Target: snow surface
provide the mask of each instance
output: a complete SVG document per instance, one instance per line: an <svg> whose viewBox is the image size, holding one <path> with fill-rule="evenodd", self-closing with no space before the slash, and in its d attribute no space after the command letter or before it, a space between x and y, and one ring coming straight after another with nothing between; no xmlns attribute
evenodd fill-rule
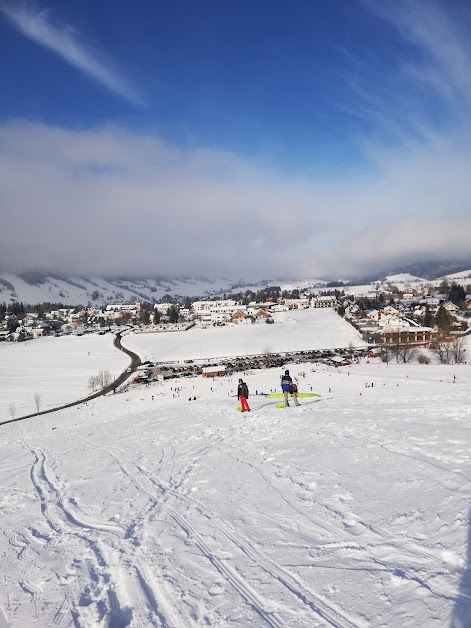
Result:
<svg viewBox="0 0 471 628"><path fill-rule="evenodd" d="M461 280L466 279L471 280L471 270L465 270L467 271L463 271L447 275L443 278L446 278L450 280L455 280L453 279Z"/></svg>
<svg viewBox="0 0 471 628"><path fill-rule="evenodd" d="M232 626L355 627L461 627L471 625L471 593L469 508L471 484L470 407L471 365L397 365L365 360L360 364L337 369L317 364L288 364L301 392L316 392L321 396L300 398L300 407L276 408L280 400L255 393L278 392L282 368L241 373L250 390L251 414L236 412L238 374L217 379L190 378L140 385L72 408L0 427L0 627L58 626L83 628ZM0 396L9 403L8 391L16 391L18 402L31 405L45 368L53 399L76 399L85 392L88 377L104 367L119 372L130 359L112 347L111 335L38 339L24 344L1 344ZM270 343L293 333L293 342L348 343L348 325L329 309L284 313L277 324L198 330L210 345L218 339L221 355L235 349L242 356L248 338L247 353L257 353L258 334L270 330ZM166 344L176 333L155 335L157 352L175 360L183 341L175 340L174 355ZM236 346L231 329L238 331Z"/></svg>
<svg viewBox="0 0 471 628"><path fill-rule="evenodd" d="M427 280L407 273L401 273L393 275L387 276L385 280L394 283L400 282L398 283L411 282L417 282L422 283L427 282Z"/></svg>
<svg viewBox="0 0 471 628"><path fill-rule="evenodd" d="M327 349L335 347L362 346L366 344L355 329L332 309L327 308L296 310L274 314L275 324L266 323L231 325L203 329L194 327L187 331L159 333L134 333L124 336L123 345L135 352L143 359L163 361L190 359L202 359L259 354L263 354L267 348L272 352L300 351L311 349Z"/></svg>
<svg viewBox="0 0 471 628"><path fill-rule="evenodd" d="M109 370L112 376L118 376L129 364L131 358L113 346L114 335L108 334L104 336L93 335L38 338L20 343L0 342L0 422L11 418L8 408L12 402L16 407L16 417L37 411L33 395L41 394L41 410L84 398L91 392L88 386L88 379L102 370Z"/></svg>
<svg viewBox="0 0 471 628"><path fill-rule="evenodd" d="M167 381L98 399L82 406L0 427L0 515L3 533L0 537L0 626L125 627L267 626L416 627L470 626L471 608L468 534L471 481L470 408L471 366L363 364L339 369L303 364L290 367L302 391L314 390L322 396L302 399L300 408L276 409L276 400L253 394L279 389L280 368L244 374L250 390L251 414L236 413L236 377L207 380L201 378Z"/></svg>

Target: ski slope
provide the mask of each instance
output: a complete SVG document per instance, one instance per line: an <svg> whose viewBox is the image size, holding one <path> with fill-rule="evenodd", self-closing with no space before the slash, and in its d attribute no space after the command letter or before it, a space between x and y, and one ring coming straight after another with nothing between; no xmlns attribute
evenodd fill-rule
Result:
<svg viewBox="0 0 471 628"><path fill-rule="evenodd" d="M260 626L421 627L466 626L471 616L469 557L469 517L471 482L470 409L471 366L362 364L337 370L306 364L290 366L301 390L319 392L320 398L301 400L300 408L275 409L276 400L253 393L279 391L280 368L243 374L250 390L251 414L236 413L237 377L208 380L197 378L163 382L94 400L87 405L0 427L0 521L0 625L81 627L154 626Z"/></svg>

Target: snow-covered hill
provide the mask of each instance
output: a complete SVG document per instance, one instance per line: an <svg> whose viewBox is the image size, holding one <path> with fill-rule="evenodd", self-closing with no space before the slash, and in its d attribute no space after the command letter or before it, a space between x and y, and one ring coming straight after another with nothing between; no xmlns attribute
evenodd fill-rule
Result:
<svg viewBox="0 0 471 628"><path fill-rule="evenodd" d="M307 364L290 366L303 392L312 389L321 397L301 399L301 407L277 409L277 401L254 393L279 389L280 368L241 374L249 385L251 413L237 413L237 376L230 378L168 381L95 400L86 405L0 427L0 522L0 626L174 626L192 628L203 625L245 627L279 626L418 627L468 626L471 615L469 499L471 468L469 441L471 366L369 364L336 370Z"/></svg>
<svg viewBox="0 0 471 628"><path fill-rule="evenodd" d="M273 279L238 281L226 278L203 278L191 277L168 279L149 278L135 279L108 279L97 277L59 277L35 274L27 274L23 277L5 272L0 274L0 302L10 303L16 301L32 304L47 302L62 303L66 305L86 305L90 303L133 301L139 298L144 301L152 302L168 297L205 297L217 295L232 291L257 290L271 286L280 286L283 290L304 289L316 286L325 285L325 281L315 279L287 280Z"/></svg>
<svg viewBox="0 0 471 628"><path fill-rule="evenodd" d="M406 273L401 273L385 277L385 281L393 283L418 282L425 282L428 280Z"/></svg>
<svg viewBox="0 0 471 628"><path fill-rule="evenodd" d="M471 283L471 268L470 270L466 270L461 272L454 273L447 275L440 279L449 279L447 280L452 281L454 280L458 282Z"/></svg>

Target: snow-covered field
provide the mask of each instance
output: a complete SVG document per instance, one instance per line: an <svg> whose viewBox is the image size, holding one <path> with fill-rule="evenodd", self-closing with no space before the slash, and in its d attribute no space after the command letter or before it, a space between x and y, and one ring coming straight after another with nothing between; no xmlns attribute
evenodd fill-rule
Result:
<svg viewBox="0 0 471 628"><path fill-rule="evenodd" d="M36 411L34 398L35 394L41 394L41 409L45 409L82 398L91 392L88 386L88 379L102 370L108 370L115 377L129 364L130 360L128 356L113 346L114 335L108 334L104 336L91 335L85 336L50 337L40 338L21 343L0 343L0 422L11 418L8 408L11 403L15 404L16 417Z"/></svg>
<svg viewBox="0 0 471 628"><path fill-rule="evenodd" d="M251 413L237 413L235 393L238 378L173 380L102 398L83 406L0 427L0 523L0 626L148 627L247 626L434 627L470 625L471 603L468 538L471 485L470 407L471 366L389 365L369 363L338 370L301 364L290 367L303 391L315 390L321 397L302 399L300 408L276 409L276 400L253 394L278 389L281 369L258 371L244 375L250 390Z"/></svg>
<svg viewBox="0 0 471 628"><path fill-rule="evenodd" d="M128 334L123 339L123 345L135 352L143 359L150 359L159 361L223 357L263 354L267 348L272 352L298 351L312 349L327 349L335 347L348 347L351 342L355 346L366 346L358 332L332 309L320 309L294 310L273 315L276 323L269 325L265 323L242 325L230 325L222 327L211 327L207 329L193 328L185 332L138 334Z"/></svg>

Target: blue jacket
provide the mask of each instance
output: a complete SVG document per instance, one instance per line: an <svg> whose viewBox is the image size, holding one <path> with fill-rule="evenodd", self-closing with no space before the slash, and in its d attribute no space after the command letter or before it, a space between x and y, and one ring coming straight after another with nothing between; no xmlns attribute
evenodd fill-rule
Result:
<svg viewBox="0 0 471 628"><path fill-rule="evenodd" d="M281 381L281 385L283 392L292 392L293 388L292 378L288 375L287 376L286 374L282 376Z"/></svg>

